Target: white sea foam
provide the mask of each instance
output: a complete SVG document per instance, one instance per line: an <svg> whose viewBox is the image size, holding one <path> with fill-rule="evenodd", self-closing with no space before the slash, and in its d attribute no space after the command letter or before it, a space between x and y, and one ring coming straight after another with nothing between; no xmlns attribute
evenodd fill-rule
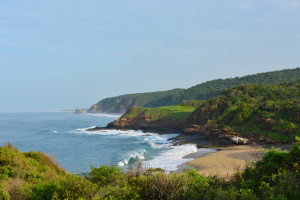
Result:
<svg viewBox="0 0 300 200"><path fill-rule="evenodd" d="M90 113L84 113L87 115L91 115L101 117L107 117L118 118L122 116L123 115L113 114L102 114L98 113L100 114Z"/></svg>
<svg viewBox="0 0 300 200"><path fill-rule="evenodd" d="M188 154L195 152L197 152L197 148L196 145L190 144L185 144L187 145L175 146L171 146L169 150L166 151L157 156L153 159L148 161L145 161L145 164L155 168L162 168L167 170L168 171L172 171L176 170L178 165L189 161L193 159L183 159L182 157Z"/></svg>
<svg viewBox="0 0 300 200"><path fill-rule="evenodd" d="M139 160L145 159L144 154L145 156L146 150L144 149L140 150L135 152L136 151L132 151L128 152L122 156L126 157L121 161L118 162L118 166L122 166L127 165L130 161L134 161L133 162L138 159Z"/></svg>
<svg viewBox="0 0 300 200"><path fill-rule="evenodd" d="M115 130L108 130L90 131L86 131L88 128L80 128L72 133L79 134L83 134L92 135L96 134L101 135L106 135L128 137L139 137L141 140L136 142L148 143L150 148L159 149L167 149L152 159L144 162L145 164L155 168L162 168L168 170L166 171L171 171L176 170L178 165L193 159L183 159L182 157L186 155L197 151L196 145L190 144L183 145L179 146L174 146L168 139L176 136L179 134L171 134L161 135L154 133L144 133L141 131L127 130L129 131ZM117 162L118 166L122 167L138 159L145 159L146 149L141 150L125 152L121 154L122 158ZM210 149L200 149L200 151L213 151ZM89 127L90 128L94 127Z"/></svg>
<svg viewBox="0 0 300 200"><path fill-rule="evenodd" d="M106 130L90 131L86 131L91 128L95 128L95 126L91 126L93 127L84 128L80 128L69 132L71 132L77 134L81 134L96 135L94 134L103 135L118 135L132 137L139 137L143 138L143 142L145 140L150 140L154 143L157 143L161 144L166 143L171 143L168 141L166 141L170 138L179 135L177 134L168 134L168 135L163 137L155 133L143 133L142 131L128 130L127 131L112 129Z"/></svg>

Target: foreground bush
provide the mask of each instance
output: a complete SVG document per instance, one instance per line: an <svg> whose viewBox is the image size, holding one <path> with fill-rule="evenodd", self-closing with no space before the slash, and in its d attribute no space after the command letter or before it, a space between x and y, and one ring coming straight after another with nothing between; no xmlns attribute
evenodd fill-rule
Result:
<svg viewBox="0 0 300 200"><path fill-rule="evenodd" d="M40 152L34 152L22 153L15 147L10 144L0 147L0 199L93 199L202 199L210 200L215 199L282 199L300 199L300 178L299 172L300 150L300 143L295 143L290 151L281 152L275 149L265 152L265 156L260 161L248 163L244 172L237 172L234 176L232 180L228 181L221 180L215 176L205 177L201 176L195 169L189 169L182 173L166 173L161 169L145 169L141 164L125 173L115 166L102 166L98 168L91 167L91 171L83 177L69 173L60 168L57 162L54 162L50 156Z"/></svg>

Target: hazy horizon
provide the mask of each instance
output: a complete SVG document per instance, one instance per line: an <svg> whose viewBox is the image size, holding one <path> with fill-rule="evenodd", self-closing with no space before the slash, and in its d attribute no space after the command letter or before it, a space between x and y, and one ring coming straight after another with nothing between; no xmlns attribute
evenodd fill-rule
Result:
<svg viewBox="0 0 300 200"><path fill-rule="evenodd" d="M15 0L0 3L0 85L1 97L0 112L23 111L54 111L81 108L88 108L104 98L126 94L161 91L177 88L187 88L214 79L242 76L264 72L300 67L300 27L298 23L300 19L300 2L296 0L241 0L221 1L189 0L185 1L173 0L144 2L132 0L101 2L94 0L88 1L70 0L60 1Z"/></svg>

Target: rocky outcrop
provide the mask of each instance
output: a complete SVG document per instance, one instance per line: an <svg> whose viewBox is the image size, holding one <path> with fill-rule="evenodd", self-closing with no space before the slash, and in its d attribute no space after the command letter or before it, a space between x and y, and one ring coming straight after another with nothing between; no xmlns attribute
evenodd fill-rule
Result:
<svg viewBox="0 0 300 200"><path fill-rule="evenodd" d="M114 129L127 129L142 130L146 131L163 132L167 133L170 132L181 132L181 124L175 124L177 123L171 121L157 120L152 120L147 117L149 116L139 116L135 118L131 118L121 117L115 120L107 125L107 128Z"/></svg>
<svg viewBox="0 0 300 200"><path fill-rule="evenodd" d="M156 113L150 112L150 114L146 115L147 112L141 108L130 108L126 113L119 118L108 124L104 129L121 129L126 130L130 129L137 130L141 130L159 133L182 133L178 138L189 138L183 142L200 142L197 144L222 147L223 146L245 145L250 144L261 144L259 145L268 144L274 145L280 143L264 136L254 131L254 132L248 135L242 135L238 132L231 131L225 128L219 129L213 128L218 125L216 120L207 120L208 116L212 115L217 111L214 109L208 109L198 108L193 112L191 116L182 120L175 120L171 118L157 117L161 113ZM274 122L274 120L268 119L257 119L254 121L259 124L263 124L267 127ZM288 135L293 133L287 129L284 134Z"/></svg>
<svg viewBox="0 0 300 200"><path fill-rule="evenodd" d="M239 137L235 136L233 137L228 137L231 141L232 143L237 144L249 144L250 140L247 138Z"/></svg>
<svg viewBox="0 0 300 200"><path fill-rule="evenodd" d="M253 130L252 134L246 137L241 137L240 133L232 132L231 132L226 129L213 129L209 131L209 138L208 138L211 144L216 145L222 146L224 144L228 146L233 145L256 144L265 145L263 144L272 145L281 144L281 143L274 140L268 138L254 131Z"/></svg>
<svg viewBox="0 0 300 200"><path fill-rule="evenodd" d="M81 114L86 113L81 109L76 109L74 113L72 114Z"/></svg>

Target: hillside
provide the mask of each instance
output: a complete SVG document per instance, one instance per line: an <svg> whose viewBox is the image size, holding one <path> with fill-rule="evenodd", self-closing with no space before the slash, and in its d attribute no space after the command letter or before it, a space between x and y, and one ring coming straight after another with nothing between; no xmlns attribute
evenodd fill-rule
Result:
<svg viewBox="0 0 300 200"><path fill-rule="evenodd" d="M185 89L182 89L176 88L176 89L165 91L152 92L146 93L128 94L110 98L106 98L100 101L96 104L91 107L87 112L88 113L122 113L126 112L128 108L133 107L143 107L144 105L157 99L160 99L178 92L179 92Z"/></svg>
<svg viewBox="0 0 300 200"><path fill-rule="evenodd" d="M300 131L300 79L296 81L284 82L277 85L265 86L261 84L238 86L229 89L225 89L220 95L206 101L192 113L192 120L201 121L203 126L207 126L210 124L216 124L215 128L226 129L229 131L241 133L240 134L245 137L252 137L252 135L260 134L264 137L274 141L290 142L294 141L295 136L300 136ZM202 114L205 110L208 114L204 115Z"/></svg>
<svg viewBox="0 0 300 200"><path fill-rule="evenodd" d="M228 88L239 85L254 84L262 84L266 86L280 83L280 82L296 80L300 78L300 68L293 69L287 69L279 71L268 72L251 75L240 77L223 79L219 79L205 82L192 87L187 89L176 89L163 92L142 93L125 95L109 98L104 99L100 101L96 104L91 107L87 112L92 113L122 113L126 112L128 108L133 107L144 107L151 108L165 106L171 106L176 105L180 103L185 100L205 100L216 96L225 89Z"/></svg>
<svg viewBox="0 0 300 200"><path fill-rule="evenodd" d="M171 132L176 131L180 132L181 130L180 126L185 119L188 118L197 107L202 104L202 101L190 100L192 101L187 101L175 106L168 106L153 108L149 108L133 107L129 108L127 112L123 114L121 118L115 120L107 125L108 128L120 128L124 129L128 128L133 129L141 129L145 130L150 129L151 131L162 132Z"/></svg>
<svg viewBox="0 0 300 200"><path fill-rule="evenodd" d="M289 143L293 142L296 136L300 136L300 79L296 81L284 82L276 85L266 86L259 84L236 86L229 89L226 89L217 96L205 101L188 101L176 106L171 106L152 108L131 108L123 115L118 119L108 124L106 128L138 129L159 131L180 131L186 134L205 135L209 138L207 141L212 142L216 145L227 146L231 144L228 140L233 137L240 136L248 140L254 142L263 144L270 143Z"/></svg>

